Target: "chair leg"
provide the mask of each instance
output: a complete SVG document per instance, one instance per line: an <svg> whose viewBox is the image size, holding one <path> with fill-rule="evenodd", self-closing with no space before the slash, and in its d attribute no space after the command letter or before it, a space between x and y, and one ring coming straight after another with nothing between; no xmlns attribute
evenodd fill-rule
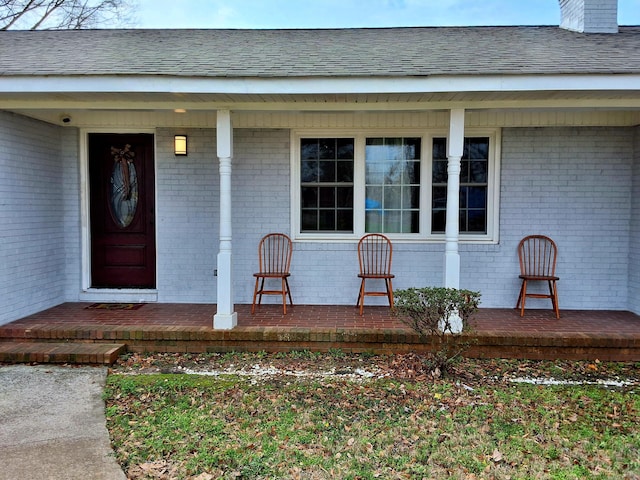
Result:
<svg viewBox="0 0 640 480"><path fill-rule="evenodd" d="M285 282L288 295L289 301L291 306L293 306L293 303L290 288L288 282L288 280L285 276Z"/></svg>
<svg viewBox="0 0 640 480"><path fill-rule="evenodd" d="M521 311L520 316L523 317L525 308L526 298L527 284L527 280L523 280L522 287L521 285L521 290L519 299L521 302Z"/></svg>
<svg viewBox="0 0 640 480"><path fill-rule="evenodd" d="M521 287L519 291L519 294L515 308L518 309L520 309L521 301L522 300L523 284L521 284Z"/></svg>
<svg viewBox="0 0 640 480"><path fill-rule="evenodd" d="M251 314L253 315L255 312L256 299L258 291L259 281L260 281L259 277L256 277L256 281L255 285L254 290L252 305Z"/></svg>
<svg viewBox="0 0 640 480"><path fill-rule="evenodd" d="M560 317L558 302L557 295L557 285L555 280L551 280L553 281L549 281L549 286L551 299L553 308L557 319L561 318Z"/></svg>
<svg viewBox="0 0 640 480"><path fill-rule="evenodd" d="M392 280L390 279L385 279L387 294L389 301L390 308L394 308L394 301L392 284Z"/></svg>
<svg viewBox="0 0 640 480"><path fill-rule="evenodd" d="M362 317L363 313L364 302L365 290L365 278L362 278L361 283L360 291L358 299L359 307L359 313Z"/></svg>
<svg viewBox="0 0 640 480"><path fill-rule="evenodd" d="M287 288L286 279L284 276L281 281L282 285L281 287L282 291L283 310L283 314L286 315L286 308Z"/></svg>

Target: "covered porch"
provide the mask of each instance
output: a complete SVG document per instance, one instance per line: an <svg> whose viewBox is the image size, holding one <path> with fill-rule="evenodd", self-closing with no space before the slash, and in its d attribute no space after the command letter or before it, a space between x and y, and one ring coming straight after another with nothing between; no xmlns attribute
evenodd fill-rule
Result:
<svg viewBox="0 0 640 480"><path fill-rule="evenodd" d="M433 347L429 340L420 337L390 313L389 307L367 306L362 317L356 307L340 305L294 305L283 316L281 305L262 305L252 316L250 304L235 305L239 324L231 330L213 330L211 320L218 307L214 304L108 304L76 302L62 304L0 327L0 361L52 361L94 363L108 363L124 352L165 352L196 353L240 351L285 352L299 350L324 351L337 350L356 353L385 354L413 352L428 353ZM556 319L553 311L530 309L521 318L517 309L483 308L471 318L469 330L454 340L466 345L464 356L482 358L560 359L615 361L640 361L640 316L625 311L561 310L561 319ZM91 353L61 355L56 351L69 351L69 345L91 346L101 344L123 346L107 360L101 360Z"/></svg>

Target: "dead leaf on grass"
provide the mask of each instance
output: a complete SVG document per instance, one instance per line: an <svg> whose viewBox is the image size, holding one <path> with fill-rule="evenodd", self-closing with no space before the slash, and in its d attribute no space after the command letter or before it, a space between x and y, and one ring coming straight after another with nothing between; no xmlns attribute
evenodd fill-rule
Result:
<svg viewBox="0 0 640 480"><path fill-rule="evenodd" d="M491 460L496 463L498 463L502 461L503 459L503 457L501 453L498 449L494 449L494 450L491 456Z"/></svg>

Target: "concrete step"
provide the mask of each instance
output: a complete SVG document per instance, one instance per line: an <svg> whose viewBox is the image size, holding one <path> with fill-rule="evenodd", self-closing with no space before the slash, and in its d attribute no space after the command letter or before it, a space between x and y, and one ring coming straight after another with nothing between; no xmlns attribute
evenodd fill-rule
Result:
<svg viewBox="0 0 640 480"><path fill-rule="evenodd" d="M111 365L117 360L118 356L126 351L126 345L114 343L93 343L71 342L58 343L48 342L27 342L17 341L11 342L1 341L0 346L0 362L9 363L61 363L84 364L100 364Z"/></svg>

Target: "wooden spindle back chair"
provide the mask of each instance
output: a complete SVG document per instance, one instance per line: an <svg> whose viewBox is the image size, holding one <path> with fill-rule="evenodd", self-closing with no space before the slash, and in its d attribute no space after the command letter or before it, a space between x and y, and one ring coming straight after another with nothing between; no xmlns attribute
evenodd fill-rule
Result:
<svg viewBox="0 0 640 480"><path fill-rule="evenodd" d="M251 312L255 314L256 298L258 306L261 305L262 295L266 294L271 295L282 295L283 311L285 315L287 310L286 299L288 296L290 305L293 305L291 294L288 282L292 251L292 241L287 235L280 233L270 233L262 238L259 244L258 249L259 272L254 273L255 283L253 299ZM265 289L265 280L270 279L280 279L280 289Z"/></svg>
<svg viewBox="0 0 640 480"><path fill-rule="evenodd" d="M360 272L357 277L362 278L357 303L360 311L360 315L363 315L364 301L364 296L387 296L391 308L394 304L393 295L392 280L394 276L391 271L392 254L393 250L391 241L385 236L381 234L367 234L361 238L358 244L358 255ZM366 291L366 279L373 280L383 280L385 284L385 291Z"/></svg>
<svg viewBox="0 0 640 480"><path fill-rule="evenodd" d="M554 241L548 237L543 235L531 235L524 238L519 242L518 249L520 268L520 273L519 277L522 281L521 287L516 307L521 309L520 315L524 316L526 297L539 298L547 298L551 299L553 309L557 318L560 318L557 294L557 287L556 282L560 279L555 275L557 256L557 247ZM549 294L541 293L531 293L527 292L528 283L532 281L538 281L547 282L549 290Z"/></svg>

